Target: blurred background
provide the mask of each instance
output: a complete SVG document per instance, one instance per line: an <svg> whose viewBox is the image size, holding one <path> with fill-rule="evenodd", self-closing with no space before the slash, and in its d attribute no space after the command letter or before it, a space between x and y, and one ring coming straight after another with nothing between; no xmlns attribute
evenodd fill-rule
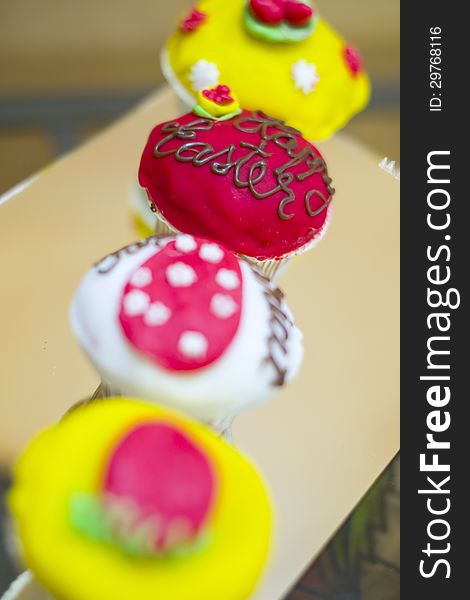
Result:
<svg viewBox="0 0 470 600"><path fill-rule="evenodd" d="M69 150L129 109L143 97L162 83L159 65L159 51L166 36L174 27L180 13L193 4L192 0L63 0L0 0L0 193L51 161L59 154ZM316 0L321 12L342 34L346 39L360 48L373 82L373 98L368 110L354 119L347 128L348 132L367 143L380 154L399 160L399 0Z"/></svg>
<svg viewBox="0 0 470 600"><path fill-rule="evenodd" d="M104 128L163 83L159 63L159 51L166 36L174 27L179 17L193 2L188 0L0 0L0 194ZM321 556L305 574L290 596L288 600L399 600L399 462L395 460L353 513ZM350 123L345 130L374 150L378 160L385 156L399 162L399 0L317 0L321 13L350 42L360 49L373 84L373 95L369 108ZM2 493L8 485L8 475L5 469L0 474L0 596L18 568L11 560L6 548L9 537L6 531Z"/></svg>

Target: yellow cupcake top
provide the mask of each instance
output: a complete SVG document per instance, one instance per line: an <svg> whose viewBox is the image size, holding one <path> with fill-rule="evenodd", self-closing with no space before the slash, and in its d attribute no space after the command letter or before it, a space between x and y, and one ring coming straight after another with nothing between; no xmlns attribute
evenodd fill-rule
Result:
<svg viewBox="0 0 470 600"><path fill-rule="evenodd" d="M174 412L141 402L120 398L80 406L59 423L40 434L24 452L17 465L9 503L17 524L27 564L56 600L158 600L220 600L221 589L226 600L242 600L250 597L267 559L271 536L272 514L266 490L257 472L241 454L205 427Z"/></svg>
<svg viewBox="0 0 470 600"><path fill-rule="evenodd" d="M316 7L308 0L201 0L181 22L178 28L168 41L162 55L162 67L165 75L185 102L191 106L196 103L198 92L222 82L227 85L236 93L242 107L251 110L261 110L276 118L284 120L301 131L305 137L313 141L326 138L345 125L350 118L365 107L370 95L370 85L357 50L348 44L319 16Z"/></svg>

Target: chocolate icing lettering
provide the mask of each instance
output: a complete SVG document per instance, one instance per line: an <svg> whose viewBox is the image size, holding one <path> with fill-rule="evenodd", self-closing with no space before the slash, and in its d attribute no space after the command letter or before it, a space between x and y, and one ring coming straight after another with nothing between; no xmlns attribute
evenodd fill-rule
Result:
<svg viewBox="0 0 470 600"><path fill-rule="evenodd" d="M98 274L105 275L111 272L117 265L123 255L132 255L140 251L141 249L150 245L160 246L163 236L157 235L153 235L128 245L104 257L94 264Z"/></svg>
<svg viewBox="0 0 470 600"><path fill-rule="evenodd" d="M312 147L298 148L297 137L301 135L297 130L285 125L283 121L274 119L259 111L247 115L241 115L232 121L234 128L242 132L260 135L261 141L258 146L246 141L240 142L240 148L251 151L237 158L234 156L239 148L232 144L217 152L212 145L206 142L194 141L199 131L211 131L215 125L215 121L202 118L181 126L177 121L165 124L160 131L165 135L154 148L154 156L159 159L172 155L178 162L191 164L197 168L210 164L211 173L221 176L227 176L233 169L234 185L241 189L247 188L255 199L263 200L283 191L285 197L280 200L278 207L278 217L283 220L289 220L295 215L286 211L286 207L296 199L291 185L295 178L300 183L316 173L320 173L329 195L328 199L319 190L311 190L305 193L304 203L307 214L312 217L327 209L335 191L324 160L317 155ZM289 160L284 164L273 171L277 185L266 191L260 191L258 186L263 182L268 172L269 164L267 160L274 155L266 150L269 141L285 151ZM311 196L319 196L322 201L321 206L312 210L310 203ZM290 169L305 163L307 170L294 175ZM174 140L185 141L183 145L167 148Z"/></svg>
<svg viewBox="0 0 470 600"><path fill-rule="evenodd" d="M263 287L263 292L270 310L270 335L268 339L268 353L263 362L265 364L270 364L275 368L276 376L271 385L278 386L283 386L285 382L287 374L287 369L281 365L276 355L275 348L277 347L284 355L288 354L287 342L289 338L289 329L294 324L282 308L283 292L278 288L273 286L267 278L254 268L253 271L256 277Z"/></svg>

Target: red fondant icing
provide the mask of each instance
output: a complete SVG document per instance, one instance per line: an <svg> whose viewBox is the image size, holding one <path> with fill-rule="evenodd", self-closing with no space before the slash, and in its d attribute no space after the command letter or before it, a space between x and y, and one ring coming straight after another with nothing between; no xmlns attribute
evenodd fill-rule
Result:
<svg viewBox="0 0 470 600"><path fill-rule="evenodd" d="M179 527L177 542L189 541L206 525L215 494L215 475L208 459L199 448L178 429L174 426L166 423L154 422L139 425L127 434L114 450L106 468L102 489L106 499L129 501L139 510L137 524L153 517L158 524L155 541L155 549L162 550L175 542L175 531L171 528L183 520L186 525L183 530Z"/></svg>
<svg viewBox="0 0 470 600"><path fill-rule="evenodd" d="M362 70L362 58L359 52L355 47L351 46L347 46L344 50L344 56L347 64L351 72L354 76L358 75Z"/></svg>
<svg viewBox="0 0 470 600"><path fill-rule="evenodd" d="M123 332L133 347L163 368L174 371L195 370L213 363L224 353L232 341L239 327L242 303L242 276L238 260L232 253L210 240L191 238L189 248L182 245L187 238L179 235L180 242L171 241L133 272L124 288L120 306L119 319ZM220 285L220 272L226 275L225 271L229 272L238 284L226 287ZM220 294L227 300L220 310ZM178 249L178 245L186 249ZM227 303L229 307L224 313Z"/></svg>
<svg viewBox="0 0 470 600"><path fill-rule="evenodd" d="M180 24L180 28L183 33L190 33L195 31L207 20L207 14L195 8L192 8L189 14Z"/></svg>
<svg viewBox="0 0 470 600"><path fill-rule="evenodd" d="M172 124L160 124L152 131L142 156L139 173L140 184L147 189L150 199L171 225L178 230L215 239L235 252L262 259L281 257L304 246L319 234L325 224L328 204L331 198L324 170L309 173L311 161L322 158L318 150L297 132L290 133L290 141L273 119L262 132L267 121L251 120L253 113L245 111L238 117L225 121L211 121L202 119L189 112ZM258 193L272 191L278 184L277 168L284 167L285 176L292 179L288 186L292 192L292 197L284 207L285 219L279 217L279 206L289 195L281 190L263 199L255 197L247 182L252 167L252 178L261 180L253 186ZM252 155L239 169L239 178L244 182L241 186L235 184L236 165L228 166L226 174L214 173L217 163L226 164L229 159L226 150L232 145L234 149L231 158L231 163ZM285 166L292 161L285 146L291 142L295 144L295 154L307 154L297 165ZM267 162L265 176L254 165L262 160ZM241 118L245 120L243 127L251 132L241 131L235 126ZM255 151L263 147L267 157L263 158ZM155 156L155 148L159 143L162 157ZM181 148L187 144L191 145L183 152ZM178 127L185 126L185 131L177 131Z"/></svg>

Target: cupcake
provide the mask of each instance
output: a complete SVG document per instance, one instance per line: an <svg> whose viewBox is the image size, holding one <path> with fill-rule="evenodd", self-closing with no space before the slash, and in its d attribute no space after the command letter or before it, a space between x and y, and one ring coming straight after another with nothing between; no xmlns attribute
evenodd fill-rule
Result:
<svg viewBox="0 0 470 600"><path fill-rule="evenodd" d="M177 29L167 42L162 53L162 71L186 106L192 107L199 91L226 80L235 89L243 106L259 109L298 128L310 140L326 139L347 123L349 119L366 106L370 95L370 85L357 49L344 41L319 15L318 7L310 0L233 0L227 3L220 0L201 0L181 20Z"/></svg>
<svg viewBox="0 0 470 600"><path fill-rule="evenodd" d="M305 252L322 239L329 221L330 206L334 191L325 161L317 148L303 138L300 132L258 111L241 110L238 102L227 86L216 86L202 92L194 109L176 120L157 125L152 131L142 155L139 171L139 182L146 191L157 216L157 233L166 234L177 231L212 239L251 261L272 279L293 256Z"/></svg>
<svg viewBox="0 0 470 600"><path fill-rule="evenodd" d="M79 286L71 305L71 324L76 337L112 393L137 396L182 410L222 431L227 429L235 415L266 400L297 373L302 359L302 337L279 290L255 269L216 242L187 235L163 238L152 236L111 254L100 261L86 274Z"/></svg>
<svg viewBox="0 0 470 600"><path fill-rule="evenodd" d="M226 600L242 600L250 597L259 579L267 559L271 539L272 513L265 486L253 466L239 453L204 427L176 413L138 401L120 398L78 408L59 423L39 435L22 454L15 471L13 487L9 495L9 504L17 525L26 563L37 579L55 600L149 600L174 598L180 600L219 600L222 589Z"/></svg>

